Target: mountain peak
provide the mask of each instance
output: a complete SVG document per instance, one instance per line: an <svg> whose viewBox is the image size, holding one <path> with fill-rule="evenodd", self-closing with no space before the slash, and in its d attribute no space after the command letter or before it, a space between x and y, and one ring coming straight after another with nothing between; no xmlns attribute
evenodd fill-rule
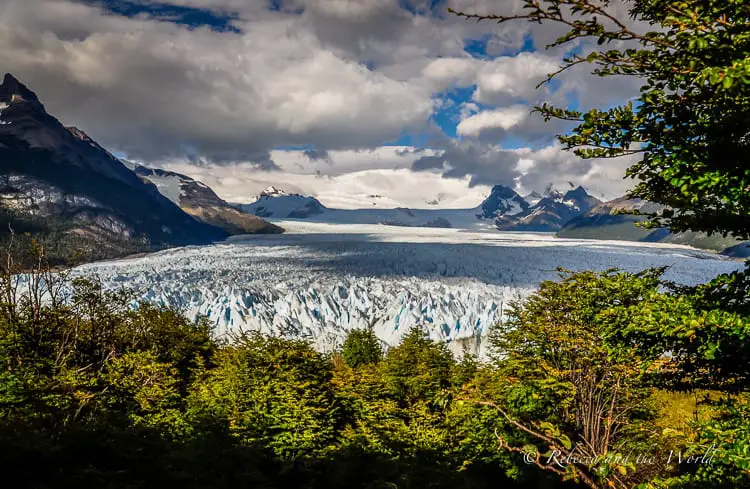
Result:
<svg viewBox="0 0 750 489"><path fill-rule="evenodd" d="M490 219L505 215L514 215L525 211L531 206L512 189L502 185L494 185L489 196L484 200L480 206L481 213L476 215L480 218Z"/></svg>
<svg viewBox="0 0 750 489"><path fill-rule="evenodd" d="M601 201L595 197L593 197L583 186L579 186L574 189L567 191L562 199L565 204L573 207L582 213L588 212L590 210L601 203Z"/></svg>
<svg viewBox="0 0 750 489"><path fill-rule="evenodd" d="M491 195L497 196L498 198L511 199L518 195L514 190L506 186L502 185L494 185L491 191Z"/></svg>
<svg viewBox="0 0 750 489"><path fill-rule="evenodd" d="M590 196L590 195L586 190L585 188L579 185L579 186L574 189L568 191L565 195L565 200L567 200L573 198L577 198Z"/></svg>
<svg viewBox="0 0 750 489"><path fill-rule="evenodd" d="M576 187L570 180L565 182L561 182L549 183L542 194L544 197L556 199L561 198L568 192L576 188Z"/></svg>
<svg viewBox="0 0 750 489"><path fill-rule="evenodd" d="M0 102L8 104L24 101L39 104L41 104L36 94L28 88L10 73L5 73L2 84L0 84Z"/></svg>
<svg viewBox="0 0 750 489"><path fill-rule="evenodd" d="M242 210L263 218L271 217L276 218L304 219L314 215L321 214L327 210L315 197L302 195L297 193L291 194L274 186L270 186L260 193L256 201L252 203L239 206Z"/></svg>
<svg viewBox="0 0 750 489"><path fill-rule="evenodd" d="M288 195L288 193L272 185L262 191L259 195L260 197L267 196L283 196Z"/></svg>

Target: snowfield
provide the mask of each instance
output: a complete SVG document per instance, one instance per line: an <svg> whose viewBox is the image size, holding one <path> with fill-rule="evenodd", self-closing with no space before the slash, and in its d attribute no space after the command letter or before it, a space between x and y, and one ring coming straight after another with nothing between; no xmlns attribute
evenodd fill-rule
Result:
<svg viewBox="0 0 750 489"><path fill-rule="evenodd" d="M340 344L348 330L372 325L381 341L392 346L414 325L423 325L433 339L446 341L455 353L467 352L485 354L487 332L512 302L532 292L542 280L557 278L556 266L573 270L618 268L634 271L653 266L670 266L665 278L687 285L705 281L718 274L740 269L744 264L696 249L671 245L608 241L568 240L538 233L468 232L455 229L417 228L377 225L342 225L282 220L286 234L239 236L217 245L173 249L137 258L88 264L74 270L77 275L98 275L108 289L123 287L132 290L139 299L180 308L190 317L205 315L216 325L218 336L246 330L310 339L319 350L328 351Z"/></svg>

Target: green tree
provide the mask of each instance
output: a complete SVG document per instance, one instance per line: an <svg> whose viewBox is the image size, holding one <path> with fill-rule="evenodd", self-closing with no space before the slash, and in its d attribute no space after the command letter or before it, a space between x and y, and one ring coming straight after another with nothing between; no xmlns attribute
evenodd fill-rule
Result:
<svg viewBox="0 0 750 489"><path fill-rule="evenodd" d="M425 401L435 407L441 407L446 401L445 395L451 383L451 375L454 359L444 343L440 343L430 340L423 329L416 327L410 330L403 338L400 344L388 351L382 366L383 378L390 393L402 402L406 406L411 406Z"/></svg>
<svg viewBox="0 0 750 489"><path fill-rule="evenodd" d="M134 303L125 291L107 292L98 280L66 280L65 274L57 275L40 259L38 247L31 252L29 288L20 287L17 273L26 267L16 260L1 260L7 265L0 273L0 457L5 485L38 489L65 487L129 489L136 487L232 488L236 487L371 488L488 488L503 480L504 469L484 458L487 450L463 448L492 438L491 432L453 409L452 394L481 368L471 357L457 364L444 345L426 339L423 331L415 330L381 362L375 338L365 332L355 348L359 364L353 368L341 361L341 355L322 355L305 342L248 334L229 344L212 338L207 321L189 321L176 310Z"/></svg>
<svg viewBox="0 0 750 489"><path fill-rule="evenodd" d="M618 3L605 0L522 0L522 9L505 15L476 15L470 12L453 12L468 19L505 22L526 21L558 26L567 31L548 47L570 48L558 71L549 75L548 81L578 65L591 65L593 74L602 77L621 76L637 78L641 83L639 97L621 106L580 111L543 105L534 109L547 119L560 119L578 124L570 133L558 137L565 148L584 158L632 157L635 161L625 175L638 181L628 195L666 205L662 212L647 216L647 226L665 226L674 231L696 231L729 235L746 241L750 236L750 165L746 162L750 140L750 5L744 0L624 0ZM626 308L614 307L600 316L610 347L631 350L648 358L661 357L661 367L649 381L673 389L702 387L722 389L720 418L695 425L693 435L686 434L686 441L726 440L727 448L721 463L690 470L680 467L681 476L651 481L651 487L738 487L750 481L748 449L750 442L743 429L746 405L736 400L746 398L750 374L748 314L750 310L750 274L748 270L719 277L707 285L654 295ZM697 443L692 449L705 449L705 443Z"/></svg>
<svg viewBox="0 0 750 489"><path fill-rule="evenodd" d="M750 136L750 8L745 0L622 0L625 12L606 0L522 0L523 12L506 15L475 15L470 12L454 12L468 19L491 20L500 23L522 20L562 26L568 31L548 47L569 47L575 53L564 59L560 70L549 75L549 80L572 67L583 64L593 65L593 73L602 77L621 76L636 77L643 82L637 99L621 106L584 112L544 105L536 109L545 117L573 121L579 125L569 134L559 137L564 146L585 158L606 158L637 154L638 160L626 174L640 181L629 195L663 204L669 208L653 219L652 223L665 225L675 231L702 231L750 239L750 167L747 160Z"/></svg>
<svg viewBox="0 0 750 489"><path fill-rule="evenodd" d="M383 358L383 352L381 343L370 327L366 329L354 329L349 332L343 344L342 351L342 356L347 365L353 368L363 365L377 363Z"/></svg>
<svg viewBox="0 0 750 489"><path fill-rule="evenodd" d="M651 391L642 381L643 372L653 368L657 358L638 355L628 348L611 347L607 342L608 329L600 317L602 311L634 305L657 293L661 269L636 274L620 273L615 271L570 273L564 271L560 282L545 281L538 291L512 309L507 320L493 330L491 335L495 369L476 380L464 395L464 399L497 411L504 426L498 433L499 446L505 450L521 454L543 470L555 473L565 479L574 479L593 489L608 488L626 489L651 477L654 468L638 465L626 456L632 451L647 450L659 439L650 435L647 427L655 417L650 401ZM566 462L570 453L576 455L572 462Z"/></svg>
<svg viewBox="0 0 750 489"><path fill-rule="evenodd" d="M251 334L238 339L235 345L223 348L216 356L217 367L208 370L193 386L189 401L189 408L197 420L209 418L222 420L232 435L244 446L269 448L279 460L291 462L320 455L330 448L340 427L337 403L331 382L333 368L328 358L315 350L306 342Z"/></svg>
<svg viewBox="0 0 750 489"><path fill-rule="evenodd" d="M640 303L621 308L611 308L602 312L599 319L607 326L607 343L650 357L659 356L659 368L645 377L648 384L675 391L699 392L710 388L712 394L703 401L712 407L714 415L707 419L694 419L683 429L675 430L677 449L683 459L691 456L699 457L712 452L711 463L681 464L672 477L654 479L643 487L659 488L742 487L750 484L750 433L747 422L750 417L748 389L750 385L750 344L750 317L744 312L721 307L733 294L719 298L717 285L722 279L714 283L693 288L682 288L651 295Z"/></svg>

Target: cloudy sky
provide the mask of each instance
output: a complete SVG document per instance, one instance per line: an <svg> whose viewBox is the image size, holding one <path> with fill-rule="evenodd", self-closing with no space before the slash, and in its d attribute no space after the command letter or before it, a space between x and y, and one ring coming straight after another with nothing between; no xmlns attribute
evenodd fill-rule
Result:
<svg viewBox="0 0 750 489"><path fill-rule="evenodd" d="M565 52L543 49L562 32L552 26L466 22L447 13L447 7L481 13L508 13L519 9L520 0L1 0L0 5L0 71L13 73L39 95L49 111L67 125L76 125L113 152L136 161L183 172L207 183L228 201L247 202L268 185L318 196L326 205L348 207L367 205L374 199L384 206L428 207L427 201L439 200L442 207L475 206L494 184L505 184L526 192L572 181L608 198L621 195L631 183L622 179L628 161L583 161L560 149L553 136L567 126L545 122L529 108L544 101L581 108L618 104L637 94L637 87L628 79L604 80L588 75L586 68L569 71L550 85L534 89L546 74L556 70Z"/></svg>

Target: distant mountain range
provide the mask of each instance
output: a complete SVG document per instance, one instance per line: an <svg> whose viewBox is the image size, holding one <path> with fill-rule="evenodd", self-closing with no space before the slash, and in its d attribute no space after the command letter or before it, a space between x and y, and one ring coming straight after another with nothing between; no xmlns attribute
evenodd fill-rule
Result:
<svg viewBox="0 0 750 489"><path fill-rule="evenodd" d="M183 174L123 162L108 152L79 128L64 126L47 112L36 94L7 73L0 85L0 239L12 232L45 237L53 255L65 256L74 250L84 260L107 258L172 246L209 243L233 234L283 232L280 227L265 220L299 219L338 223L536 232L556 232L559 237L665 242L683 244L720 251L733 256L750 256L750 246L730 238L710 237L696 233L671 234L666 229L648 230L634 226L638 216L618 214L618 210L659 211L660 207L651 203L624 199L602 202L583 187L567 183L564 191L552 188L522 196L507 186L496 185L480 206L468 209L330 209L313 197L286 192L276 187L269 187L250 204L229 204L204 184Z"/></svg>
<svg viewBox="0 0 750 489"><path fill-rule="evenodd" d="M635 225L644 217L622 213L636 210L642 213L659 212L664 207L650 202L620 198L604 202L593 196L587 189L568 182L563 184L564 190L550 186L542 193L533 192L523 197L509 187L498 185L493 187L488 197L478 207L467 209L332 209L326 207L314 197L287 193L276 187L270 187L260 194L255 202L237 206L246 212L271 219L300 219L323 222L355 224L378 224L421 227L432 227L529 232L555 232L558 237L580 239L597 239L670 243L717 251L729 256L744 257L750 256L750 246L735 239L690 232L672 233L665 229L649 230Z"/></svg>
<svg viewBox="0 0 750 489"><path fill-rule="evenodd" d="M161 193L153 183L132 171L78 128L64 126L46 111L37 95L11 75L6 73L0 86L0 239L12 232L26 233L45 238L50 255L65 257L74 252L83 260L106 258L177 245L201 244L223 239L233 231L226 226L217 227L214 215L204 219L197 209L190 215ZM201 201L197 195L191 202ZM211 201L206 191L201 193ZM218 205L212 200L211 209Z"/></svg>
<svg viewBox="0 0 750 489"><path fill-rule="evenodd" d="M643 216L622 213L636 211L644 214L657 213L665 208L661 205L638 199L628 199L623 197L596 205L588 211L570 220L558 232L556 236L566 238L621 240L631 241L658 242L687 245L695 247L717 251L728 256L739 257L750 257L750 245L730 237L725 238L719 235L709 236L703 233L689 232L671 233L665 228L653 229L646 229L635 224L643 220Z"/></svg>
<svg viewBox="0 0 750 489"><path fill-rule="evenodd" d="M573 188L564 193L551 188L546 191L533 205L513 191L504 187L496 186L490 196L483 204L484 206L498 190L506 193L510 190L513 194L513 202L521 201L525 204L522 211L517 213L509 212L496 215L495 225L500 230L517 231L553 232L562 228L567 222L584 213L602 202L592 196L581 186Z"/></svg>
<svg viewBox="0 0 750 489"><path fill-rule="evenodd" d="M570 220L588 211L601 202L581 187L574 187L564 193L550 188L543 194L533 193L526 197L521 196L511 188L496 184L486 199L478 207L467 209L416 209L406 208L384 209L332 209L326 207L314 197L288 193L276 187L269 187L259 195L255 202L237 205L241 210L260 217L275 219L301 219L339 223L362 224L379 224L403 226L475 229L495 229L507 231L555 232Z"/></svg>

